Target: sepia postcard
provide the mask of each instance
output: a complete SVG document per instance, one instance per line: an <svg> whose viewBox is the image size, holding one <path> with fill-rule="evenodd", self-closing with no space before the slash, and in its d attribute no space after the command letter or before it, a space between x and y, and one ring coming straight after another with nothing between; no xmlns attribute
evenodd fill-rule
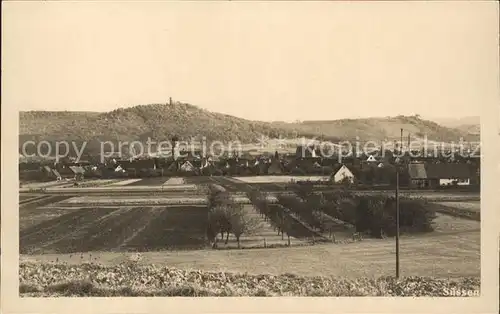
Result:
<svg viewBox="0 0 500 314"><path fill-rule="evenodd" d="M397 2L223 1L201 2L8 1L2 3L2 147L1 301L3 313L65 313L70 312L121 313L153 313L165 311L192 313L314 312L390 313L499 313L499 249L500 219L498 197L500 108L499 5L494 1Z"/></svg>

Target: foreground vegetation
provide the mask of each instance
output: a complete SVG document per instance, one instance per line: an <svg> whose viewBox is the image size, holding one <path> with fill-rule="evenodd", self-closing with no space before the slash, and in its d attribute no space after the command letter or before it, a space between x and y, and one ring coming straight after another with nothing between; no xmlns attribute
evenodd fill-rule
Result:
<svg viewBox="0 0 500 314"><path fill-rule="evenodd" d="M60 263L20 263L20 296L73 296L77 297L98 296L104 297L121 296L447 296L454 290L478 291L480 286L480 277L475 277L456 279L439 279L427 277L408 277L397 279L390 277L349 279L329 277L304 277L291 274L275 275L252 275L239 273L207 272L196 270L189 271L151 264L147 265L139 265L133 260L113 266L106 266L95 264L68 265Z"/></svg>

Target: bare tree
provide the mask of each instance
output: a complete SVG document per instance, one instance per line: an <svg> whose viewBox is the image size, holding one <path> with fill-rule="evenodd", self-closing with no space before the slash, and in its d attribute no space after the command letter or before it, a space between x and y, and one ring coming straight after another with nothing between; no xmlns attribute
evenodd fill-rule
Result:
<svg viewBox="0 0 500 314"><path fill-rule="evenodd" d="M207 238L209 242L212 246L213 249L217 248L217 234L221 231L219 231L217 226L212 223L209 217L209 221L208 223L206 232Z"/></svg>
<svg viewBox="0 0 500 314"><path fill-rule="evenodd" d="M224 240L224 235L226 232L226 239L225 244L229 243L228 242L229 233L231 232L231 224L230 220L231 210L231 204L220 204L210 209L209 214L209 224L216 236L219 232L221 235L221 239Z"/></svg>
<svg viewBox="0 0 500 314"><path fill-rule="evenodd" d="M283 228L284 230L287 234L288 245L289 247L291 245L290 236L291 238L290 233L292 229L293 224L293 220L291 216L289 215L284 215L283 224Z"/></svg>
<svg viewBox="0 0 500 314"><path fill-rule="evenodd" d="M232 210L230 217L231 231L235 236L237 241L238 247L240 249L240 239L243 234L251 234L258 230L262 226L259 218L247 211L245 209L241 204L234 204Z"/></svg>
<svg viewBox="0 0 500 314"><path fill-rule="evenodd" d="M224 234L226 234L226 239L225 244L229 243L228 242L229 234L231 231L231 226L229 218L232 206L234 202L228 192L222 187L218 185L209 185L208 200L209 220L217 234L220 233L221 235L221 239L224 239Z"/></svg>

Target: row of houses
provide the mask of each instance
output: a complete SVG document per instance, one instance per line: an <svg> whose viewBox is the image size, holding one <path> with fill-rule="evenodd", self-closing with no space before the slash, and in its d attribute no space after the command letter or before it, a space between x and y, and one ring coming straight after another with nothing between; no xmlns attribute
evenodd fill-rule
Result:
<svg viewBox="0 0 500 314"><path fill-rule="evenodd" d="M45 165L32 169L19 171L19 176L21 180L30 181L59 181L63 179L67 179L71 178L79 181L84 179L84 175L86 171L84 167L78 165L74 165L62 167L56 167L53 165Z"/></svg>
<svg viewBox="0 0 500 314"><path fill-rule="evenodd" d="M259 158L252 160L236 158L225 160L215 160L211 158L203 158L196 160L170 160L154 159L132 160L114 160L106 164L92 165L65 165L57 164L52 166L44 165L38 171L34 170L28 171L37 174L30 179L35 180L60 180L64 178L72 178L76 180L81 180L87 177L105 178L122 177L143 177L173 175L183 176L194 175L202 176L219 175L304 175L317 174L331 177L332 181L337 182L347 179L351 182L356 182L364 184L394 184L396 171L400 171L400 184L423 188L430 188L438 186L456 185L460 186L469 185L479 185L480 179L480 170L478 166L465 163L431 163L419 162L404 164L398 167L390 163L380 161L370 158L360 164L337 163L327 160L304 158L292 160L273 158Z"/></svg>

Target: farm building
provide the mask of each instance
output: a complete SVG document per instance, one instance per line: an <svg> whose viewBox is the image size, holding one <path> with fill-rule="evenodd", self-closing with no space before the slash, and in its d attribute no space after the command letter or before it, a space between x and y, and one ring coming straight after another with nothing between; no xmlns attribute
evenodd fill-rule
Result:
<svg viewBox="0 0 500 314"><path fill-rule="evenodd" d="M134 160L121 160L116 163L124 169L129 169L133 168L137 171L139 171L143 169L156 169L157 167L156 168L157 163L155 159L138 159Z"/></svg>
<svg viewBox="0 0 500 314"><path fill-rule="evenodd" d="M252 172L257 175L266 175L267 173L269 164L262 160L256 160L254 164L251 169L252 169Z"/></svg>
<svg viewBox="0 0 500 314"><path fill-rule="evenodd" d="M200 169L201 174L204 175L213 175L216 171L217 169L213 163L210 158L203 158L201 162Z"/></svg>
<svg viewBox="0 0 500 314"><path fill-rule="evenodd" d="M313 158L319 158L320 154L318 150L312 145L301 145L296 148L296 158L304 158L308 157Z"/></svg>
<svg viewBox="0 0 500 314"><path fill-rule="evenodd" d="M340 182L346 179L347 179L352 183L354 180L354 176L352 172L344 165L341 165L338 169L333 172L331 176L331 181L332 181L336 183Z"/></svg>
<svg viewBox="0 0 500 314"><path fill-rule="evenodd" d="M51 171L53 175L56 179L58 181L60 181L62 178L58 171L55 169L51 169Z"/></svg>
<svg viewBox="0 0 500 314"><path fill-rule="evenodd" d="M176 161L171 162L168 166L167 169L168 172L177 172L177 171L179 167L178 162Z"/></svg>
<svg viewBox="0 0 500 314"><path fill-rule="evenodd" d="M429 187L453 185L470 185L471 177L470 167L466 164L450 163L415 163L408 165L408 171L411 185L417 187Z"/></svg>
<svg viewBox="0 0 500 314"><path fill-rule="evenodd" d="M120 165L116 165L118 166L115 168L114 167L114 172L125 172L124 168Z"/></svg>
<svg viewBox="0 0 500 314"><path fill-rule="evenodd" d="M185 161L180 167L179 169L184 172L193 172L195 171L195 167L193 165L190 161Z"/></svg>
<svg viewBox="0 0 500 314"><path fill-rule="evenodd" d="M268 174L273 175L283 174L283 167L279 159L272 159L272 160L267 170Z"/></svg>
<svg viewBox="0 0 500 314"><path fill-rule="evenodd" d="M57 170L50 167L46 165L41 168L42 174L44 179L45 178L47 180L57 180L57 181L61 180L61 176Z"/></svg>

